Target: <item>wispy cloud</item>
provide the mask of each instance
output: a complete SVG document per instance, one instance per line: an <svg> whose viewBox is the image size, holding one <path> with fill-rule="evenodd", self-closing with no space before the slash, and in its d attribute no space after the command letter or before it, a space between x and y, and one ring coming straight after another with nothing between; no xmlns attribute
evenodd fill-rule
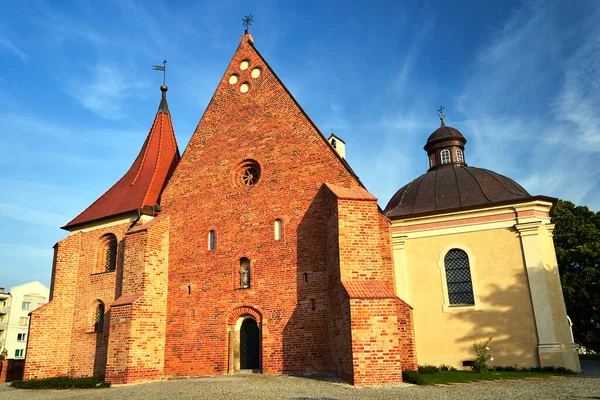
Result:
<svg viewBox="0 0 600 400"><path fill-rule="evenodd" d="M533 2L516 11L487 45L481 49L473 67L473 75L457 99L457 106L465 115L465 120L459 124L469 141L467 147L467 162L473 165L493 169L517 179L531 194L545 194L564 198L577 202L590 201L590 196L600 178L597 165L600 160L600 116L593 111L600 99L600 30L595 23L600 16L598 12L589 15L574 26L562 26L560 3ZM600 209L600 200L596 196L587 205L594 209Z"/></svg>
<svg viewBox="0 0 600 400"><path fill-rule="evenodd" d="M27 63L28 57L19 47L6 37L1 35L0 36L0 50L3 50L8 52L11 53L19 58L25 63Z"/></svg>
<svg viewBox="0 0 600 400"><path fill-rule="evenodd" d="M90 70L91 76L87 80L75 79L70 82L68 92L71 95L79 102L81 106L104 118L111 119L119 119L123 118L127 115L124 109L124 103L127 99L140 96L145 89L149 88L149 83L135 78L135 75L130 71L115 66L99 65Z"/></svg>
<svg viewBox="0 0 600 400"><path fill-rule="evenodd" d="M4 217L28 222L36 224L49 226L53 227L60 226L68 220L68 217L58 214L21 206L16 204L0 203L0 217Z"/></svg>

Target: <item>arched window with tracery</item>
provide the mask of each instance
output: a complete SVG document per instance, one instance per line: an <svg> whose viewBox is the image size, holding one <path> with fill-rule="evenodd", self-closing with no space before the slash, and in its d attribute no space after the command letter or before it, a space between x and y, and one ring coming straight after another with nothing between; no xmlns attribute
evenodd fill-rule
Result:
<svg viewBox="0 0 600 400"><path fill-rule="evenodd" d="M277 240L281 240L282 238L282 222L280 219L276 219L274 225L274 239Z"/></svg>
<svg viewBox="0 0 600 400"><path fill-rule="evenodd" d="M118 245L116 236L113 234L106 234L100 238L97 249L96 265L94 271L95 273L115 271L116 267L117 251Z"/></svg>
<svg viewBox="0 0 600 400"><path fill-rule="evenodd" d="M250 286L250 261L249 259L244 257L240 259L240 288L249 288Z"/></svg>
<svg viewBox="0 0 600 400"><path fill-rule="evenodd" d="M444 259L449 305L475 305L472 281L469 261L469 257L465 251L458 249L452 249L445 255Z"/></svg>
<svg viewBox="0 0 600 400"><path fill-rule="evenodd" d="M450 155L450 151L447 149L445 149L441 151L441 163L443 164L450 163L451 161Z"/></svg>
<svg viewBox="0 0 600 400"><path fill-rule="evenodd" d="M104 319L105 307L103 302L99 300L96 304L94 311L93 333L94 332L101 332L103 331L104 323Z"/></svg>
<svg viewBox="0 0 600 400"><path fill-rule="evenodd" d="M464 162L464 155L462 150L460 149L458 149L456 150L457 162Z"/></svg>

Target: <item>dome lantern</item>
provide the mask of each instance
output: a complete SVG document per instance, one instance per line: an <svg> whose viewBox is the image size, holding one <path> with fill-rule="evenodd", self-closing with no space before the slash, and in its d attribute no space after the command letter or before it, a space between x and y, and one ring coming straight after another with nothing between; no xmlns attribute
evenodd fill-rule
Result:
<svg viewBox="0 0 600 400"><path fill-rule="evenodd" d="M440 114L441 126L431 134L427 140L424 149L428 153L429 167L429 171L438 169L462 166L466 166L464 151L464 147L467 141L461 133L456 129L445 125L444 120L444 116Z"/></svg>

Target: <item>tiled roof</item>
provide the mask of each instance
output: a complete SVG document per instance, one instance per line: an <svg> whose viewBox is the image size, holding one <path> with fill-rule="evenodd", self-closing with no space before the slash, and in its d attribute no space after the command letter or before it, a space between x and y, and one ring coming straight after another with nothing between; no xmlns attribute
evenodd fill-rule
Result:
<svg viewBox="0 0 600 400"><path fill-rule="evenodd" d="M394 291L381 281L371 280L351 280L349 281L344 281L343 285L350 298L362 298L366 299L385 298L396 298Z"/></svg>
<svg viewBox="0 0 600 400"><path fill-rule="evenodd" d="M63 228L67 230L79 225L113 216L140 209L146 206L153 206L159 202L160 196L179 160L180 156L166 99L166 87L161 87L163 96L153 124L141 150L131 167L121 179L85 210Z"/></svg>
<svg viewBox="0 0 600 400"><path fill-rule="evenodd" d="M434 170L422 175L403 187L391 198L384 211L384 215L389 218L400 217L407 217L412 215L433 213L446 210L456 210L530 198L531 196L526 190L513 180L497 173L485 169L465 166Z"/></svg>
<svg viewBox="0 0 600 400"><path fill-rule="evenodd" d="M364 188L359 186L352 188L348 188L328 183L324 183L339 199L350 200L360 200L375 201L378 199L370 193Z"/></svg>

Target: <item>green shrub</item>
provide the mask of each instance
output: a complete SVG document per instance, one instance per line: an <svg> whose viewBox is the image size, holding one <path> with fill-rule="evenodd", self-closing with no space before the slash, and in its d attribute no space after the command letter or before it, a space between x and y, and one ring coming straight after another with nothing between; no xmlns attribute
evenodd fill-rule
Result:
<svg viewBox="0 0 600 400"><path fill-rule="evenodd" d="M453 367L445 364L443 364L438 367L439 369L439 371L456 371L456 368Z"/></svg>
<svg viewBox="0 0 600 400"><path fill-rule="evenodd" d="M105 388L110 387L110 383L106 382L99 382L97 377L74 378L64 377L54 377L52 378L25 380L27 381L17 380L10 383L11 387L26 389L73 389L96 388Z"/></svg>
<svg viewBox="0 0 600 400"><path fill-rule="evenodd" d="M418 367L418 373L423 374L434 374L438 372L439 372L439 368L433 365L421 365L419 366Z"/></svg>
<svg viewBox="0 0 600 400"><path fill-rule="evenodd" d="M424 385L426 380L415 371L410 370L406 370L402 372L402 376L403 382L408 383L410 383L418 385Z"/></svg>
<svg viewBox="0 0 600 400"><path fill-rule="evenodd" d="M487 341L483 342L475 342L473 345L476 355L476 357L471 368L473 372L480 373L489 371L489 366L488 368L487 362L493 360L493 356L490 352L490 350L488 346L492 339L491 336Z"/></svg>

